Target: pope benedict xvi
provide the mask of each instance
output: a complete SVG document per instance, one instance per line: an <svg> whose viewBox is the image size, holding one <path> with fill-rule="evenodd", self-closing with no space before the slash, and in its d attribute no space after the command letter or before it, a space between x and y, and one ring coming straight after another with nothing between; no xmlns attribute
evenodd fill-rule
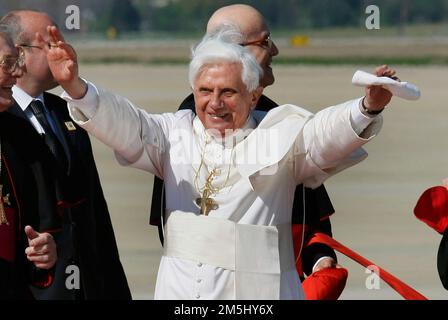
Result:
<svg viewBox="0 0 448 320"><path fill-rule="evenodd" d="M95 86L79 78L75 51L62 38L56 27L48 27L53 43L45 48L49 64L54 76L65 90L62 97L68 101L72 118L82 127L103 142L113 148L120 163L153 173L165 181L167 206L164 253L160 263L154 299L303 299L304 295L295 266L291 229L291 212L295 187L301 183L311 187L319 186L326 178L364 159L367 154L361 147L378 133L383 119L378 115L390 101L391 94L380 87L368 87L365 97L327 108L314 115L296 105L283 105L267 113L259 113L253 110L263 90L259 83L262 71L255 59L245 48L228 40L239 31L230 29L205 37L194 49L189 68L189 79L195 100L197 117L189 110L160 114L151 114L136 107L126 99ZM384 66L380 74L392 76L395 72Z"/></svg>

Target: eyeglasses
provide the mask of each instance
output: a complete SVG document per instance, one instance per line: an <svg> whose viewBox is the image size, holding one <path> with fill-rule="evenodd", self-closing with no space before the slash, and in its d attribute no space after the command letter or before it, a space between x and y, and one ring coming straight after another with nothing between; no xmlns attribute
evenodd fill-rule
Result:
<svg viewBox="0 0 448 320"><path fill-rule="evenodd" d="M0 65L2 69L2 71L6 73L11 74L15 71L17 67L21 68L24 64L23 56L22 54L17 57L5 57L0 60Z"/></svg>
<svg viewBox="0 0 448 320"><path fill-rule="evenodd" d="M20 44L19 47L30 48L35 48L43 50L42 49L42 48L38 46L24 44Z"/></svg>
<svg viewBox="0 0 448 320"><path fill-rule="evenodd" d="M270 36L270 34L262 39L252 41L239 44L242 46L254 45L267 48L270 49L272 49L274 45L273 41Z"/></svg>
<svg viewBox="0 0 448 320"><path fill-rule="evenodd" d="M19 47L28 48L36 48L42 50L43 48L39 46L32 45L26 44L22 44L18 45ZM46 45L49 47L47 48L51 48L51 44L50 43L46 43Z"/></svg>

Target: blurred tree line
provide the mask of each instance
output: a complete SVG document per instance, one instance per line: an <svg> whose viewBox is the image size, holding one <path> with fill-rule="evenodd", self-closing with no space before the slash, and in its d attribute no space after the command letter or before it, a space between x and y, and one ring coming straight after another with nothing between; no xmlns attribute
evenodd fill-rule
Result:
<svg viewBox="0 0 448 320"><path fill-rule="evenodd" d="M416 23L432 23L448 21L448 0L364 0L242 0L238 1L218 0L161 0L155 1L136 0L128 3L136 8L139 12L141 21L145 22L140 26L144 29L163 31L198 31L202 32L211 13L220 7L234 3L243 3L251 5L258 9L266 18L270 27L274 29L315 29L333 27L363 26L367 16L365 10L368 5L373 4L379 7L381 15L381 25L388 26L397 26Z"/></svg>
<svg viewBox="0 0 448 320"><path fill-rule="evenodd" d="M363 26L367 16L365 10L368 5L373 4L379 6L381 17L381 26L401 26L417 23L434 23L448 21L448 0L323 0L241 0L237 1L221 0L38 0L1 0L0 5L0 14L4 14L9 10L20 8L30 8L48 12L62 25L65 18L65 7L70 4L79 5L82 17L82 28L84 32L104 32L113 27L119 32L138 31L160 31L193 32L202 33L208 19L213 11L222 6L234 3L242 3L249 4L257 8L266 18L270 27L277 30L300 29L317 29L335 27Z"/></svg>

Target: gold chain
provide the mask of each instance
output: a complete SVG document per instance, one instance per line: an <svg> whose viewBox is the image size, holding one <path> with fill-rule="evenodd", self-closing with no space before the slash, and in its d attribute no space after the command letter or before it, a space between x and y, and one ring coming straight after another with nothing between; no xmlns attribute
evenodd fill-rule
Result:
<svg viewBox="0 0 448 320"><path fill-rule="evenodd" d="M199 174L202 167L205 164L204 159L207 145L209 142L207 138L202 152L200 165L199 166L195 173L194 182L195 187L201 196L201 197L196 199L196 203L201 209L201 214L208 215L210 210L216 210L218 207L217 203L211 198L217 195L222 189L226 188L229 180L231 167L233 159L234 149L235 145L233 145L231 153L228 167L227 174L225 181L220 187L215 187L212 185L213 179L218 175L218 169L214 168L210 173L207 168L208 175L205 182L203 187L201 189L198 184Z"/></svg>
<svg viewBox="0 0 448 320"><path fill-rule="evenodd" d="M229 180L231 167L233 159L234 150L235 144L232 148L229 165L228 166L226 179L222 186L218 188L219 187L213 187L212 182L214 177L219 175L218 173L218 169L214 168L210 173L207 167L208 176L206 182L202 188L199 188L198 183L199 175L201 168L205 163L204 158L206 150L206 147L209 142L210 141L206 140L202 153L201 157L201 161L199 166L197 170L195 170L194 184L196 189L199 193L202 193L204 189L208 187L209 191L210 189L214 195L221 190L227 187L227 184Z"/></svg>

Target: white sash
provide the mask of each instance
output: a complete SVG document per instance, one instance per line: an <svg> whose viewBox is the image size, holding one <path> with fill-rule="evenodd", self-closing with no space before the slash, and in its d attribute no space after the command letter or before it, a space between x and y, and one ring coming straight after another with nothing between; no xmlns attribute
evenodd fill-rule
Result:
<svg viewBox="0 0 448 320"><path fill-rule="evenodd" d="M165 235L164 256L187 259L234 271L235 275L234 287L225 292L223 299L280 299L280 287L281 273L295 268L291 232L291 223L277 226L265 226L238 224L228 220L179 211L175 211L170 214L165 227Z"/></svg>

